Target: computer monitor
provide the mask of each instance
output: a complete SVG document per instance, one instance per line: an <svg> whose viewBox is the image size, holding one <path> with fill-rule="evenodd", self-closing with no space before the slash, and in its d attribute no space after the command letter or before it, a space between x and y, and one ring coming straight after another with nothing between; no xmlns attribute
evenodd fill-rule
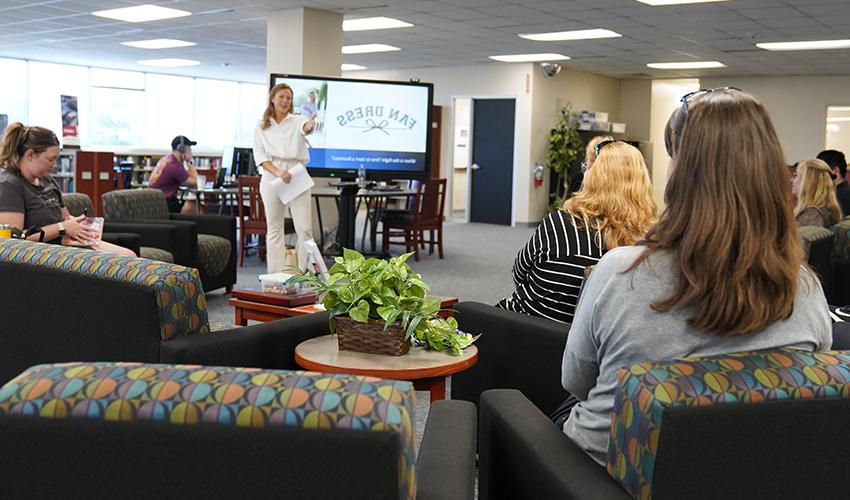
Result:
<svg viewBox="0 0 850 500"><path fill-rule="evenodd" d="M222 157L222 161L220 170L224 171L226 176L235 175L235 172L233 168L233 160L234 146L226 146L223 151Z"/></svg>
<svg viewBox="0 0 850 500"><path fill-rule="evenodd" d="M257 175L258 171L253 159L253 152L252 148L233 147L232 166L232 173L238 176L244 175L248 176Z"/></svg>

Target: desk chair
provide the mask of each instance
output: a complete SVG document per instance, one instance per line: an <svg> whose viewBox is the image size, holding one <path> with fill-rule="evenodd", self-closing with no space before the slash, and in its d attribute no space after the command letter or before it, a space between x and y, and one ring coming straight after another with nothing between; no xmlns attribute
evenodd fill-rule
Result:
<svg viewBox="0 0 850 500"><path fill-rule="evenodd" d="M260 191L260 176L238 176L237 181L237 195L238 217L240 228L240 243L239 266L243 267L244 257L249 248L257 248L261 261L265 255L265 244L264 239L267 233L267 226L263 203ZM293 223L291 219L285 219L284 234L290 234L295 232ZM248 235L257 235L259 239L257 244L248 244Z"/></svg>
<svg viewBox="0 0 850 500"><path fill-rule="evenodd" d="M431 255L436 242L440 259L444 258L442 242L443 216L445 201L446 179L430 179L421 182L418 187L411 212L389 212L382 215L381 220L383 224L382 253L387 253L390 244L402 244L406 246L408 252L413 251L415 260L419 261L419 246L427 242L430 246ZM431 240L425 240L423 233L427 230L431 232ZM392 241L392 238L402 237L404 241Z"/></svg>

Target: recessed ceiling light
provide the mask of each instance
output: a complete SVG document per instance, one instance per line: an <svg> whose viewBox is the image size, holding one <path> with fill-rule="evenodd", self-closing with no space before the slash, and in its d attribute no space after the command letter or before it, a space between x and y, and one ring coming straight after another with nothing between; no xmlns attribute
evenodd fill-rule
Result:
<svg viewBox="0 0 850 500"><path fill-rule="evenodd" d="M343 46L341 50L343 54L355 54L370 53L394 51L402 50L400 48L384 44L363 44L361 45L355 45Z"/></svg>
<svg viewBox="0 0 850 500"><path fill-rule="evenodd" d="M348 71L363 70L367 69L367 67L355 64L351 64L345 63L341 65L341 71Z"/></svg>
<svg viewBox="0 0 850 500"><path fill-rule="evenodd" d="M156 49L171 48L193 46L197 43L173 39L150 39L148 40L143 40L127 42L121 42L122 45L138 48L149 49Z"/></svg>
<svg viewBox="0 0 850 500"><path fill-rule="evenodd" d="M129 22L143 22L182 17L191 15L191 12L148 4L130 7L91 12L92 15Z"/></svg>
<svg viewBox="0 0 850 500"><path fill-rule="evenodd" d="M659 69L696 69L717 68L726 67L723 63L716 61L694 61L690 62L678 62L656 63L648 63L646 66L650 68Z"/></svg>
<svg viewBox="0 0 850 500"><path fill-rule="evenodd" d="M174 67L189 66L200 65L201 61L178 58L165 58L163 59L150 59L137 61L137 64L148 66L163 67Z"/></svg>
<svg viewBox="0 0 850 500"><path fill-rule="evenodd" d="M372 17L370 18L364 18L347 20L343 20L343 31L357 31L372 30L411 27L415 25L397 19L385 17Z"/></svg>
<svg viewBox="0 0 850 500"><path fill-rule="evenodd" d="M654 6L676 5L713 2L728 1L726 0L637 0L638 2Z"/></svg>
<svg viewBox="0 0 850 500"><path fill-rule="evenodd" d="M773 51L813 50L841 49L850 48L850 40L846 39L840 40L829 40L809 41L787 42L765 43L757 43L756 46L762 49Z"/></svg>
<svg viewBox="0 0 850 500"><path fill-rule="evenodd" d="M571 58L562 54L552 53L538 53L536 54L523 54L505 55L489 56L490 59L502 62L531 62L544 61L567 60Z"/></svg>
<svg viewBox="0 0 850 500"><path fill-rule="evenodd" d="M537 41L548 41L579 40L609 38L622 37L620 33L605 29L590 29L586 30L580 30L557 32L530 34L519 34L518 36L522 38Z"/></svg>

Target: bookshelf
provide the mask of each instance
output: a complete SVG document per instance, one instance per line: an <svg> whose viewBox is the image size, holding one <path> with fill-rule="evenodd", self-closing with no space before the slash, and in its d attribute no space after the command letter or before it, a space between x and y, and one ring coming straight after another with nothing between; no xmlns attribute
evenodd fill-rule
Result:
<svg viewBox="0 0 850 500"><path fill-rule="evenodd" d="M130 154L124 154L117 152L115 159L115 164L117 165L133 163L131 185L124 188L135 188L148 187L150 176L159 160L166 155L161 152L146 152ZM193 162L199 174L204 175L209 179L215 179L215 176L222 163L222 159L220 155L210 155L201 154L197 155L193 155Z"/></svg>
<svg viewBox="0 0 850 500"><path fill-rule="evenodd" d="M75 182L76 160L77 149L62 149L60 153L54 172L52 176L58 183L62 192L67 193L75 192Z"/></svg>

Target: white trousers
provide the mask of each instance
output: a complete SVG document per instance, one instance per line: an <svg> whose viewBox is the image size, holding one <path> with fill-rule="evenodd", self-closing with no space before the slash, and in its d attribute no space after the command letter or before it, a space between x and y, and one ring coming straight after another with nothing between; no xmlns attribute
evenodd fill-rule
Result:
<svg viewBox="0 0 850 500"><path fill-rule="evenodd" d="M265 173L261 176L260 193L264 204L267 227L266 241L267 245L267 269L269 273L281 272L284 267L285 244L284 237L285 207L271 183L274 178L271 174ZM312 201L311 190L307 190L295 198L288 204L297 237L297 250L298 266L303 269L306 267L306 254L303 243L308 240L313 239L312 228Z"/></svg>

